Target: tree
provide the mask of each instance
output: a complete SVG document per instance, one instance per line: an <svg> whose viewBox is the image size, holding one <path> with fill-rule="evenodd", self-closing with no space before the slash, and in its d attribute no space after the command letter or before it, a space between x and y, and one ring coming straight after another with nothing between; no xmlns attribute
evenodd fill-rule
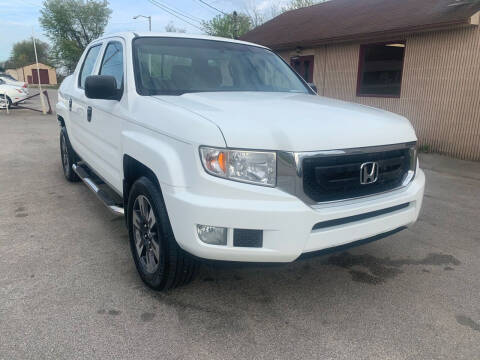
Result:
<svg viewBox="0 0 480 360"><path fill-rule="evenodd" d="M202 26L204 31L209 35L230 38L237 38L241 36L252 29L252 23L251 19L248 15L240 13L234 12L230 14L217 15L211 20L202 22Z"/></svg>
<svg viewBox="0 0 480 360"><path fill-rule="evenodd" d="M186 29L181 28L177 28L171 20L165 27L165 31L168 32L186 33Z"/></svg>
<svg viewBox="0 0 480 360"><path fill-rule="evenodd" d="M246 12L250 18L252 29L263 24L264 22L276 17L285 12L288 11L310 6L314 5L321 2L328 1L326 0L290 0L286 6L282 6L278 3L273 2L270 6L247 6Z"/></svg>
<svg viewBox="0 0 480 360"><path fill-rule="evenodd" d="M52 55L55 61L58 66L64 66L69 72L73 71L81 55L89 43L102 35L108 22L111 12L107 0L45 0L41 12L40 23L46 34L53 44Z"/></svg>
<svg viewBox="0 0 480 360"><path fill-rule="evenodd" d="M8 68L17 68L32 64L36 62L33 42L32 38L28 40L24 40L16 43L13 46L11 54L5 65ZM36 39L36 44L38 59L39 62L46 64L50 64L49 54L50 46L46 43Z"/></svg>
<svg viewBox="0 0 480 360"><path fill-rule="evenodd" d="M283 12L297 9L310 6L322 1L308 0L290 0L289 4L284 8L283 7Z"/></svg>

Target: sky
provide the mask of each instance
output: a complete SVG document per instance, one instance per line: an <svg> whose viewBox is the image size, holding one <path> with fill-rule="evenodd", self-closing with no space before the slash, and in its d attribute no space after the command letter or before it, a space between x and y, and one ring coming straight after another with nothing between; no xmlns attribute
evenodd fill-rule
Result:
<svg viewBox="0 0 480 360"><path fill-rule="evenodd" d="M182 21L154 5L148 0L110 0L109 5L112 10L112 14L105 32L106 34L114 32L131 30L136 31L148 31L148 20L142 18L135 20L131 17L138 15L152 15L152 31L163 31L166 25L171 21L176 27L185 29L189 33L202 33L199 29L193 25L199 26L199 21L208 20L219 13L200 2L200 0L154 0L187 14L192 20L187 19L191 24ZM36 37L44 41L48 41L38 21L43 0L0 0L0 61L5 61L9 58L13 43L32 37L32 30ZM271 16L271 9L285 4L289 0L203 0L223 12L231 12L235 10L242 12L251 11L256 9L267 16Z"/></svg>

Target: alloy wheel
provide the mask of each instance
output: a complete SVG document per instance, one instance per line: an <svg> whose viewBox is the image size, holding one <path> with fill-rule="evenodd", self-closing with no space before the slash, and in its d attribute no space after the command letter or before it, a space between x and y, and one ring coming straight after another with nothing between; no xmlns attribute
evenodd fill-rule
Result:
<svg viewBox="0 0 480 360"><path fill-rule="evenodd" d="M133 229L134 233L135 247L139 261L142 267L146 272L151 274L156 272L159 266L160 258L160 246L158 238L157 225L156 218L152 206L147 197L143 195L139 195L135 200L133 207L132 216Z"/></svg>
<svg viewBox="0 0 480 360"><path fill-rule="evenodd" d="M62 164L65 172L68 171L69 167L69 163L68 150L66 143L66 141L65 136L62 136L61 140Z"/></svg>

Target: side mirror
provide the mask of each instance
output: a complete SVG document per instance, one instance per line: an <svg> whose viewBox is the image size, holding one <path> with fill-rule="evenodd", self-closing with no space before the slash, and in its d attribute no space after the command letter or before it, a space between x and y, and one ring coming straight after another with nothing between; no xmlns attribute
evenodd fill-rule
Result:
<svg viewBox="0 0 480 360"><path fill-rule="evenodd" d="M317 87L316 87L314 83L308 83L308 84L312 90L316 93L318 93Z"/></svg>
<svg viewBox="0 0 480 360"><path fill-rule="evenodd" d="M85 85L85 94L87 98L94 99L116 100L120 100L122 94L121 90L117 89L117 85L115 77L108 75L91 75L86 78Z"/></svg>

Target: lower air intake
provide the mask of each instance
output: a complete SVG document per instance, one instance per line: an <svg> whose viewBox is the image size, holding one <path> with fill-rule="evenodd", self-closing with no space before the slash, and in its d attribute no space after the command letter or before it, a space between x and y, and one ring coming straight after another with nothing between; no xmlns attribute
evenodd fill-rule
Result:
<svg viewBox="0 0 480 360"><path fill-rule="evenodd" d="M263 230L239 229L234 229L233 242L234 247L244 247L261 248L263 245Z"/></svg>

